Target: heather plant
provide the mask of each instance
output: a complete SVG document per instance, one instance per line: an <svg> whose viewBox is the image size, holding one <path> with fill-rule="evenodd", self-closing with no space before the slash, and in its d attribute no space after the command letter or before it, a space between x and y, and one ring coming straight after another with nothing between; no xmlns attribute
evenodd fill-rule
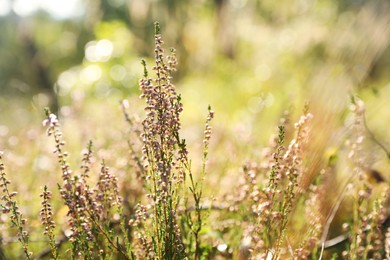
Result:
<svg viewBox="0 0 390 260"><path fill-rule="evenodd" d="M206 167L208 156L208 148L211 136L212 129L210 123L214 116L214 113L209 105L208 111L208 115L206 119L203 142L203 147L202 166L200 175L198 177L200 181L196 181L191 169L188 160L185 165L188 172L189 181L188 188L191 195L185 194L186 202L184 206L185 216L183 223L182 229L187 231L187 235L185 235L188 249L189 256L195 259L201 259L209 254L207 246L201 244L201 232L205 219L205 215L202 211L207 208L202 205L203 190L202 185L207 171ZM189 207L188 205L188 196L191 196L194 205Z"/></svg>
<svg viewBox="0 0 390 260"><path fill-rule="evenodd" d="M155 64L153 68L156 78L150 78L144 59L142 63L144 67L144 78L140 80L141 98L146 100L146 118L142 121L143 131L141 135L143 144L142 151L144 163L142 167L144 173L145 185L148 192L146 195L150 200L149 206L152 210L151 220L153 228L150 234L140 233L144 251L150 258L167 259L183 259L187 254L199 260L201 254L200 238L199 234L202 227L202 218L201 207L202 189L201 182L197 182L191 170L191 163L189 159L185 140L180 138L179 131L181 127L180 120L180 115L183 109L180 95L178 95L172 82L172 74L176 69L177 62L173 48L170 55L165 60L162 46L163 42L161 38L159 26L156 22L155 49ZM213 113L209 107L209 114L206 121L203 144L203 164L200 178L202 179L206 173L206 165L208 146L211 135L211 129L210 122L213 117ZM188 196L192 196L194 204L194 210L187 210ZM185 211L184 220L179 218L183 206ZM141 219L145 214L145 210L140 210L140 215L136 218ZM190 233L186 235L181 232L187 226ZM187 184L191 195L186 192ZM187 253L184 245L187 244Z"/></svg>
<svg viewBox="0 0 390 260"><path fill-rule="evenodd" d="M120 219L120 224L123 228L124 222L122 211L122 202L118 190L117 178L111 174L109 169L103 161L101 165L98 180L94 188L88 184L92 152L92 142L90 142L82 160L81 173L74 175L66 158L69 155L64 150L65 143L62 139L62 134L57 117L48 110L46 110L47 118L43 124L48 126L48 135L54 137L55 147L54 153L57 154L58 160L62 173L63 185L58 185L61 197L68 209L68 224L70 228L69 238L73 258L82 257L89 259L99 256L104 257L113 257L114 253L120 254L126 258L131 258L130 244L128 242L126 247L118 243L115 238L115 228L112 228L112 222L115 218ZM49 220L50 214L47 202L48 192L43 194L44 202L44 216L43 221L49 234L50 244L53 253L53 257L57 257L51 229L54 228L54 223ZM123 232L124 240L129 241L126 232Z"/></svg>
<svg viewBox="0 0 390 260"><path fill-rule="evenodd" d="M44 190L41 195L42 199L42 208L40 212L40 214L43 227L44 226L45 230L43 234L48 236L50 248L53 258L56 259L58 258L58 251L56 243L55 235L53 231L55 227L55 223L53 219L53 213L52 206L50 202L52 195L50 191L48 191L48 189L46 185L45 184L44 189Z"/></svg>
<svg viewBox="0 0 390 260"><path fill-rule="evenodd" d="M1 199L4 204L0 204L3 213L7 213L11 215L10 220L12 227L17 230L17 239L22 245L23 250L24 254L27 259L31 259L33 253L29 251L29 234L26 228L26 224L27 220L23 216L20 210L17 202L15 198L18 192L11 192L9 186L11 182L7 179L3 162L2 163L3 157L3 152L0 151L0 186L2 190L2 195Z"/></svg>
<svg viewBox="0 0 390 260"><path fill-rule="evenodd" d="M382 259L384 252L384 232L382 228L388 214L389 196L389 187L385 188L379 199L375 199L373 202L369 200L373 192L373 185L367 180L372 176L368 176L365 170L369 167L367 156L364 152L364 141L367 137L367 131L365 123L365 109L364 104L361 100L352 98L352 111L354 115L353 130L353 134L348 142L350 149L348 156L354 165L351 183L354 187L353 198L353 216L351 222L344 225L350 232L349 238L350 242L348 250L343 252L343 256L348 259Z"/></svg>
<svg viewBox="0 0 390 260"><path fill-rule="evenodd" d="M306 112L295 125L295 135L287 147L284 146L285 138L285 126L281 124L278 128L278 134L273 142L272 152L268 152L269 162L262 167L255 163L249 163L243 167L244 178L242 183L238 189L239 195L235 196L235 201L236 207L232 209L239 212L241 205L248 204L250 215L246 216L247 212L243 212L245 215L247 226L244 232L244 240L245 246L248 253L242 252L244 254L249 254L256 259L270 258L268 259L279 259L281 255L285 255L286 243L286 234L292 213L297 203L298 182L305 171L302 161L302 150L308 139L308 130L307 123L312 118L311 114Z"/></svg>
<svg viewBox="0 0 390 260"><path fill-rule="evenodd" d="M142 137L143 145L142 151L145 171L146 187L149 193L146 195L151 199L152 215L152 230L149 238L145 238L146 240L150 239L153 249L149 256L161 259L180 259L184 258L185 253L177 218L177 208L180 202L181 190L185 176L185 170L184 165L187 159L187 153L185 141L180 139L179 132L181 126L179 117L182 110L182 105L179 97L176 93L175 88L171 81L171 73L176 70L176 62L174 50L173 49L166 63L162 46L163 42L161 38L159 25L156 23L155 48L155 65L153 68L157 78L148 77L148 73L145 60L143 61L144 71L144 78L140 80L141 97L145 99L146 103L146 118L142 121L143 129Z"/></svg>
<svg viewBox="0 0 390 260"><path fill-rule="evenodd" d="M380 187L375 187L366 179L370 166L364 142L370 138L383 149L383 147L368 129L365 120L364 102L353 98L352 107L352 127L346 127L349 133L340 146L338 156L346 155L343 161L328 157L323 168L314 173L314 178L308 177L311 157L308 146L312 145L313 135L321 132L311 127L314 118L307 105L295 124L291 124L292 117L289 113L282 118L268 147L263 149L261 155L244 163L240 169L235 169L239 175L233 188L213 197L209 196L207 181L214 173L208 162L214 155L209 153L214 113L209 106L203 133L199 168L192 165L186 141L181 135L183 106L181 97L173 83L173 75L178 65L175 50L171 49L169 55L165 56L159 24L155 23L154 66L149 70L146 61L142 60L144 75L139 81L141 100L145 103L144 114L128 113L131 108L128 101L122 101L121 106L128 128L124 137L120 139L128 148L127 153L113 149L113 156L126 160L126 166L120 170L116 167L110 167L110 161L100 154L95 142L89 141L82 153L81 166L74 171L58 117L47 109L43 123L53 141L55 157L61 174L57 192L48 183L42 188L39 217L45 239L45 249L33 255L31 234L34 227L27 225L26 214L20 210L16 192L12 192L3 161L3 153L0 153L0 175L2 220L11 226L22 248L24 258L83 259L324 259L342 257L349 259L384 259L390 256L390 229L385 225L389 218L389 186L382 177ZM342 202L348 198L353 206L345 215L342 234L334 239L330 235L339 222L334 221L341 208ZM338 179L336 163L344 163L352 173L341 187L333 187L331 180ZM66 224L58 224L59 211L66 210ZM335 251L331 251L334 246L341 247ZM310 185L303 185L309 178Z"/></svg>

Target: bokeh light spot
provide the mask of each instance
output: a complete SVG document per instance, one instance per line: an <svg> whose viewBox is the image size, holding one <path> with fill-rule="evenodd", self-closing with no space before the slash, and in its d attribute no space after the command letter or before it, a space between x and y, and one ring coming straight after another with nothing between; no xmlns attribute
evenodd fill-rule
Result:
<svg viewBox="0 0 390 260"><path fill-rule="evenodd" d="M58 94L62 96L68 93L75 84L76 84L77 80L77 76L75 72L73 71L68 70L60 74L60 75L57 82L59 86L58 93Z"/></svg>
<svg viewBox="0 0 390 260"><path fill-rule="evenodd" d="M9 0L0 0L0 16L5 16L9 14L11 10L11 4Z"/></svg>
<svg viewBox="0 0 390 260"><path fill-rule="evenodd" d="M83 14L83 9L81 5L80 0L71 0L61 1L45 0L41 0L41 8L56 18L63 19L70 17L75 17L79 16Z"/></svg>
<svg viewBox="0 0 390 260"><path fill-rule="evenodd" d="M101 78L102 74L101 68L98 66L94 64L90 65L89 65L81 71L80 76L80 78L83 82L88 84L93 83Z"/></svg>
<svg viewBox="0 0 390 260"><path fill-rule="evenodd" d="M39 3L38 1L22 0L15 0L12 7L13 11L18 15L23 17L28 16L34 13L39 7Z"/></svg>
<svg viewBox="0 0 390 260"><path fill-rule="evenodd" d="M108 61L111 57L114 48L112 42L106 39L104 39L97 42L95 41L88 42L85 49L85 56L88 61L95 62L99 62L97 61L103 62Z"/></svg>
<svg viewBox="0 0 390 260"><path fill-rule="evenodd" d="M110 75L112 79L116 81L120 81L124 79L126 75L126 70L123 66L119 65L114 65L110 70Z"/></svg>

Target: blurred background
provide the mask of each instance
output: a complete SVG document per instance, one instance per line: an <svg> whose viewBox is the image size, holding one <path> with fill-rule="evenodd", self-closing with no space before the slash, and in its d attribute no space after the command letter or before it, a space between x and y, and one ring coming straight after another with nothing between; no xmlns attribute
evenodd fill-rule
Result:
<svg viewBox="0 0 390 260"><path fill-rule="evenodd" d="M159 20L166 49L175 47L180 65L173 79L183 99L182 133L190 147L195 168L199 167L202 156L202 133L209 103L216 114L213 124L214 133L210 149L208 195L223 193L235 184L240 167L248 159L259 160L281 118L294 122L302 112L304 105L309 103L309 111L314 114L312 136L309 148L308 172L315 175L337 151L352 120L349 110L352 94L365 102L367 125L377 140L390 150L390 46L390 5L388 0L194 0L190 1L176 0L0 0L0 150L5 151L5 160L10 177L20 193L32 195L20 198L25 206L39 197L40 187L47 183L54 190L60 177L54 157L51 153L53 145L41 123L44 118L43 108L48 106L59 115L68 149L76 169L80 163L82 149L93 139L97 158L104 158L118 176L127 176L128 154L126 125L119 105L124 98L129 101L128 112L142 118L143 102L139 97L138 81L144 73L140 61L144 57L152 67L154 43L154 22ZM369 164L388 180L390 167L385 152L374 142L368 140L367 148ZM36 214L38 207L24 209L27 214Z"/></svg>
<svg viewBox="0 0 390 260"><path fill-rule="evenodd" d="M229 153L227 157L239 155L243 158L255 156L268 141L284 111L288 110L293 118L300 114L305 103L309 102L311 111L316 117L315 123L319 128L318 141L324 148L333 132L348 121L347 114L351 95L358 95L366 104L368 124L379 140L389 145L390 135L385 122L390 122L390 9L388 1L312 0L281 1L263 0L195 0L191 1L169 0L77 0L61 1L39 0L0 0L0 149L15 151L23 138L34 141L42 130L40 124L43 117L43 108L48 106L62 117L65 127L69 120L69 135L76 148L84 147L87 139L97 139L99 131L111 133L105 126L118 124L118 128L123 128L119 102L126 98L130 99L130 111L142 111L142 103L138 99L138 80L142 75L141 58L146 58L152 65L154 21L160 21L166 48L173 47L177 49L179 68L174 80L183 98L185 110L183 116L183 134L190 142L199 139L209 103L216 112L215 127L217 132L215 146ZM26 137L17 136L22 131ZM225 143L220 140L232 140Z"/></svg>
<svg viewBox="0 0 390 260"><path fill-rule="evenodd" d="M390 47L390 9L388 1L312 0L277 1L267 0L195 0L191 1L171 0L77 0L61 1L39 0L0 0L0 148L18 146L17 130L29 129L31 138L36 139L31 127L39 127L45 105L65 117L65 121L77 116L79 131L99 130L92 126L101 119L120 117L118 102L125 98L133 99L130 106L134 111L143 106L138 100L138 79L142 76L141 57L152 63L154 21L159 21L167 48L176 47L179 60L179 68L174 81L182 94L185 110L183 117L184 135L188 138L195 138L194 129L202 127L209 103L217 114L214 127L223 129L219 139L237 140L238 147L222 147L232 153L247 153L246 144L255 147L266 145L285 109L296 115L300 114L305 102L309 102L318 124L323 132L320 140L327 140L330 130L345 122L345 112L349 105L351 94L359 96L366 103L368 123L380 140L390 143L390 135L384 122L390 122ZM88 138L95 138L93 131ZM250 151L256 155L256 148Z"/></svg>

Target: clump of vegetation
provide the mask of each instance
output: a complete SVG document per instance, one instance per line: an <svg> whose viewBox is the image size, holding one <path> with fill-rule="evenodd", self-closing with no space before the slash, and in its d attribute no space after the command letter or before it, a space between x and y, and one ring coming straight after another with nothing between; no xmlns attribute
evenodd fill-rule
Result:
<svg viewBox="0 0 390 260"><path fill-rule="evenodd" d="M47 128L47 134L54 139L54 150L61 172L61 183L57 184L61 201L53 201L51 192L55 187L44 186L41 196L40 220L46 237L45 248L32 254L28 223L19 208L16 191L12 193L1 153L0 158L0 169L2 193L2 213L10 218L2 217L10 233L14 232L22 247L22 254L12 256L30 259L36 258L109 259L316 259L328 258L363 259L383 259L390 256L389 241L390 228L386 227L389 217L389 186L384 179L380 180L382 195L372 200L373 186L366 177L369 167L366 163L363 142L365 138L371 138L364 121L364 103L354 99L352 110L355 120L348 137L348 145L341 145L339 157L345 151L354 173L338 191L332 187L332 179L336 178L333 155L325 168L315 170L315 178L308 177L311 139L318 129L312 129L311 124L313 117L308 106L304 108L303 114L293 126L288 115L281 120L269 147L258 160L245 163L241 170L241 178L234 189L214 199L205 198L204 183L208 177L207 165L214 113L209 106L205 125L202 149L202 164L195 173L193 169L186 142L180 135L181 125L180 116L183 110L181 99L172 81L172 75L178 65L173 48L169 56L165 57L159 25L155 24L155 63L150 74L143 60L144 76L139 82L141 98L145 100L145 117L141 122L127 112L127 103L123 103L123 111L130 128L129 140L130 166L127 175L132 175L140 189L129 194L129 189L121 189L120 180L103 159L100 163L94 158L93 141L89 143L83 154L81 166L78 170L72 170L58 117L47 109L44 124ZM345 219L344 229L337 238L328 238L331 225L341 204L349 196L352 202L351 217ZM63 205L66 209L66 228L59 228L52 203ZM6 247L2 247L3 258L7 257Z"/></svg>

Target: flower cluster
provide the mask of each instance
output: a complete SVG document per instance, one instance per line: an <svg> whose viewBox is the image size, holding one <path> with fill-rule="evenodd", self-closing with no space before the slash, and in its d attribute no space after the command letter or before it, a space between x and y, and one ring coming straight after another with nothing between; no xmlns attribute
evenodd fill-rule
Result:
<svg viewBox="0 0 390 260"><path fill-rule="evenodd" d="M243 175L236 193L232 194L226 198L234 201L229 207L230 211L238 212L243 209L248 211L242 224L243 228L243 238L241 242L241 253L243 256L248 255L260 259L280 256L284 247L286 230L295 204L296 204L297 188L299 184L299 179L305 172L305 168L303 164L303 151L309 138L309 131L308 122L313 116L309 113L303 114L295 125L295 135L287 147L284 146L285 140L285 124L279 126L277 135L273 142L272 152L266 150L266 156L261 164L251 162L246 164L243 168ZM313 223L313 227L306 241L308 248L313 248L318 238L321 226L315 215L311 216ZM306 248L302 247L292 254L302 257L311 253L302 251ZM315 203L315 197L314 195L311 203Z"/></svg>
<svg viewBox="0 0 390 260"><path fill-rule="evenodd" d="M71 233L70 237L71 241L75 241L78 236L80 236L80 228L85 229L90 226L87 222L87 219L82 212L85 204L85 199L83 196L84 187L83 178L79 180L73 176L73 173L67 160L68 153L64 151L65 142L62 138L62 134L57 116L46 110L47 118L43 121L43 125L48 127L47 132L48 136L54 136L55 148L53 153L57 154L58 161L61 168L63 184L60 188L60 193L68 209L68 216L69 218L68 223L70 227ZM87 229L86 234L91 234Z"/></svg>
<svg viewBox="0 0 390 260"><path fill-rule="evenodd" d="M84 256L88 258L94 257L93 248L98 246L102 234L104 239L115 249L121 254L127 258L127 254L114 242L112 236L107 229L112 221L115 209L121 217L122 211L122 201L119 195L119 191L117 178L112 174L103 162L96 187L90 187L87 181L91 172L92 142L89 143L82 160L81 173L75 175L71 170L66 158L68 154L63 150L65 143L62 139L62 134L59 123L56 116L46 110L47 118L43 123L49 127L47 131L49 136L54 136L55 146L54 152L57 156L61 168L62 174L63 186L59 185L61 197L68 208L68 223L70 230L68 237L72 244L72 253L76 256ZM44 192L43 199L43 205L46 207L42 213L44 217L44 223L49 233L55 227L49 214L48 200L49 194ZM105 254L105 250L100 248L99 255ZM56 256L55 251L53 251L53 256Z"/></svg>
<svg viewBox="0 0 390 260"><path fill-rule="evenodd" d="M145 71L144 78L140 80L139 84L142 92L141 98L145 99L146 103L146 118L142 121L143 129L142 137L143 145L143 157L147 183L150 190L148 197L152 199L154 228L153 239L157 249L156 254L158 258L181 258L184 254L184 248L181 239L180 230L177 224L176 211L179 201L180 196L178 188L184 180L185 176L185 166L188 162L186 145L184 141L180 139L179 132L181 127L180 120L180 114L183 110L180 96L176 92L175 87L172 82L172 74L176 69L177 62L174 49L171 53L165 60L162 40L159 25L156 23L155 45L154 56L156 65L152 68L156 76L155 78L148 77L145 60L143 63Z"/></svg>

